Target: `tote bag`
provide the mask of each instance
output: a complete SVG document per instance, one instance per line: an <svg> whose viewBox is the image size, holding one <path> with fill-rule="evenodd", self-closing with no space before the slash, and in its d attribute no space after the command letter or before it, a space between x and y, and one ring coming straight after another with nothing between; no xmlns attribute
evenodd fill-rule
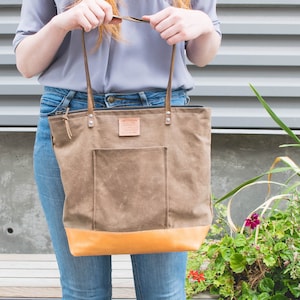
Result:
<svg viewBox="0 0 300 300"><path fill-rule="evenodd" d="M83 33L83 47L88 94L86 111L67 111L62 115L49 116L49 120L54 149L60 169L65 195L63 220L71 253L76 256L149 253L197 250L208 232L212 219L210 180L210 154L211 134L210 109L198 106L171 106L172 78L174 65L175 45L173 47L165 107L131 107L103 109L95 109L89 73L87 57Z"/></svg>

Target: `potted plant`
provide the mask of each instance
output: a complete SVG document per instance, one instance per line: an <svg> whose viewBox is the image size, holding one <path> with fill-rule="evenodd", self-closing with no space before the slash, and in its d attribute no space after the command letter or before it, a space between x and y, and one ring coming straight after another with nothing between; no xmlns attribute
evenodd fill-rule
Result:
<svg viewBox="0 0 300 300"><path fill-rule="evenodd" d="M219 299L264 300L279 300L300 299L300 193L299 189L300 183L299 177L300 169L289 157L278 157L268 171L245 182L221 198L214 200L216 213L216 218L207 240L203 244L198 251L189 253L186 283L186 291L188 299L203 292L215 295ZM240 195L245 189L254 188L259 184L267 184L269 193L267 199L246 217L243 223L239 226L234 223L231 216L231 209L235 202L238 194ZM291 145L281 145L284 147L289 146L300 147L300 140L275 114L252 85L251 87L258 99L270 115L296 143ZM284 182L276 182L272 180L275 173L286 173L288 177ZM271 194L272 185L280 186L281 193ZM227 205L221 204L224 199L228 199ZM285 167L278 167L278 163L284 163Z"/></svg>

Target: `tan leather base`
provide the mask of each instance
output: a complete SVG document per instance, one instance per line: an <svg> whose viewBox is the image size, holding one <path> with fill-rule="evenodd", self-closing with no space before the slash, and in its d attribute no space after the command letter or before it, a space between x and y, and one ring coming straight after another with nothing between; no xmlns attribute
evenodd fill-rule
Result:
<svg viewBox="0 0 300 300"><path fill-rule="evenodd" d="M207 234L210 227L209 225L207 226L203 226L187 228L176 228L160 230L153 230L137 232L126 232L122 233L112 232L105 232L70 228L66 228L69 245L72 255L77 256L112 255L110 254L136 254L149 253L174 252L198 250L200 246Z"/></svg>

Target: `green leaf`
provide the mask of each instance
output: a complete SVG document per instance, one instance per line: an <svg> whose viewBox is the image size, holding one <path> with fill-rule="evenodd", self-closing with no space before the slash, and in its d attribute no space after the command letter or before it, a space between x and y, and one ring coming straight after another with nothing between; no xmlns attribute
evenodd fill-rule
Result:
<svg viewBox="0 0 300 300"><path fill-rule="evenodd" d="M295 172L299 172L299 168L296 170L285 161L284 162L289 165L289 167L275 168L264 173L254 177L242 183L238 186L223 196L217 199L218 198L215 198L214 203L216 205L229 198L233 196L239 192L239 191L245 187L249 186L254 183L256 182L263 177L267 175L285 172L291 170L295 170Z"/></svg>
<svg viewBox="0 0 300 300"><path fill-rule="evenodd" d="M225 247L223 246L222 248L221 246L220 252L221 250L221 254L224 260L228 262L229 260L230 262L230 258L233 252L233 250L232 249L225 246Z"/></svg>
<svg viewBox="0 0 300 300"><path fill-rule="evenodd" d="M274 289L275 283L274 285L274 281L270 278L264 278L259 282L259 286L258 287L261 292L272 293Z"/></svg>
<svg viewBox="0 0 300 300"><path fill-rule="evenodd" d="M287 147L300 147L300 144L284 144L282 145L278 146L282 148Z"/></svg>
<svg viewBox="0 0 300 300"><path fill-rule="evenodd" d="M245 269L247 263L245 258L242 254L236 253L232 255L230 259L230 267L232 268L233 272L238 273L242 273Z"/></svg>
<svg viewBox="0 0 300 300"><path fill-rule="evenodd" d="M246 186L256 181L266 175L265 174L265 173L258 176L252 178L244 182L235 188L225 195L220 198L215 200L216 205L217 204L232 196L241 189Z"/></svg>
<svg viewBox="0 0 300 300"><path fill-rule="evenodd" d="M300 288L299 283L293 283L295 284L289 283L287 283L287 285L290 291L294 296L294 297L299 298L300 298Z"/></svg>
<svg viewBox="0 0 300 300"><path fill-rule="evenodd" d="M261 293L258 295L258 300L269 300L270 298L270 297L269 293L265 292Z"/></svg>
<svg viewBox="0 0 300 300"><path fill-rule="evenodd" d="M237 299L242 300L258 300L258 297L256 295L252 294L246 295L248 294L243 294Z"/></svg>
<svg viewBox="0 0 300 300"><path fill-rule="evenodd" d="M215 244L212 244L209 248L207 254L208 258L213 258L219 250L219 245Z"/></svg>
<svg viewBox="0 0 300 300"><path fill-rule="evenodd" d="M253 245L252 247L247 250L246 260L249 266L250 265L251 265L256 262L258 258L259 252Z"/></svg>
<svg viewBox="0 0 300 300"><path fill-rule="evenodd" d="M212 267L215 269L216 273L220 274L220 275L224 273L226 267L226 263L224 259L223 259L221 255L220 254L211 266Z"/></svg>
<svg viewBox="0 0 300 300"><path fill-rule="evenodd" d="M284 250L288 248L288 247L285 243L281 242L279 242L274 245L274 250L275 252L279 252Z"/></svg>
<svg viewBox="0 0 300 300"><path fill-rule="evenodd" d="M263 259L263 261L266 265L268 267L273 267L276 263L276 259L271 255L265 255Z"/></svg>
<svg viewBox="0 0 300 300"><path fill-rule="evenodd" d="M255 94L257 98L261 103L266 110L274 121L288 134L291 138L299 144L300 144L300 140L286 124L280 120L280 119L269 106L267 103L254 87L250 83L250 88L252 89Z"/></svg>
<svg viewBox="0 0 300 300"><path fill-rule="evenodd" d="M233 238L230 236L224 236L221 241L221 244L223 247L227 247L225 246L230 247L234 245L234 243Z"/></svg>
<svg viewBox="0 0 300 300"><path fill-rule="evenodd" d="M246 237L242 234L237 234L234 240L234 243L236 247L242 247L246 245L247 243Z"/></svg>
<svg viewBox="0 0 300 300"><path fill-rule="evenodd" d="M270 300L288 300L290 299L283 295L275 295L271 297Z"/></svg>

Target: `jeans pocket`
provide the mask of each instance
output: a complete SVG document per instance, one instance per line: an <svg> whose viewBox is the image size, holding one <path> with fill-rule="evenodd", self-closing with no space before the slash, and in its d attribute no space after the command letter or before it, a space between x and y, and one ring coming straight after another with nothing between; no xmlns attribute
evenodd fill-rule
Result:
<svg viewBox="0 0 300 300"><path fill-rule="evenodd" d="M61 106L64 100L64 96L56 94L45 94L41 97L40 106L40 117L48 117L48 116L56 114L58 112L59 112Z"/></svg>
<svg viewBox="0 0 300 300"><path fill-rule="evenodd" d="M167 180L166 175L167 148L158 146L160 147L133 148L125 149L95 149L93 152L94 176L94 226L95 230L114 232L119 231L128 232L144 230L162 229L168 227L168 208L166 185Z"/></svg>

